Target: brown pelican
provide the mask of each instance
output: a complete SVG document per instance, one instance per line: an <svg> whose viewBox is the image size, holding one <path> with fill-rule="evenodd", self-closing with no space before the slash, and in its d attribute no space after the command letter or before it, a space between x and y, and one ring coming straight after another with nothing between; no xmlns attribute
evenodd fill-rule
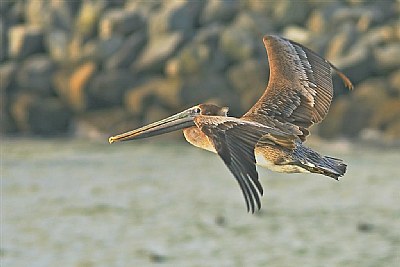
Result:
<svg viewBox="0 0 400 267"><path fill-rule="evenodd" d="M177 130L182 129L186 140L194 146L214 152L218 154L235 177L240 186L246 202L247 210L253 212L261 207L260 197L263 193L263 189L259 181L256 164L278 172L292 173L307 172L322 174L337 179L344 175L347 165L339 159L322 155L303 145L306 138L309 134L308 128L315 123L319 123L327 114L333 95L333 87L331 73L332 68L340 76L348 88L352 90L353 86L348 78L329 62L305 47L295 42L277 36L269 35L262 38L269 57L270 75L268 85L264 93L254 106L240 118L228 117L228 107L220 107L210 104L200 104L167 118L132 131L109 137L109 143L150 137Z"/></svg>

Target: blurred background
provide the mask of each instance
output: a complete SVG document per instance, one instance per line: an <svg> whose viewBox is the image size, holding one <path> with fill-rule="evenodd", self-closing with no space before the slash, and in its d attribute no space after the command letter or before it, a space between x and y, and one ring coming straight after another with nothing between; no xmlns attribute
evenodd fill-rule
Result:
<svg viewBox="0 0 400 267"><path fill-rule="evenodd" d="M327 58L343 71L354 82L356 90L350 94L335 75L335 100L328 118L319 128L318 135L327 138L352 137L392 141L400 139L400 1L252 1L131 1L127 0L101 1L33 1L1 1L0 9L2 14L0 29L1 39L0 68L2 105L1 131L5 135L29 135L42 136L65 135L95 138L136 127L199 103L210 102L230 106L231 115L239 116L251 107L262 93L268 81L268 62L261 38L266 34L279 34L303 44Z"/></svg>
<svg viewBox="0 0 400 267"><path fill-rule="evenodd" d="M0 255L5 266L141 266L157 264L175 266L398 266L400 246L399 170L400 118L400 0L266 1L255 0L159 1L117 0L0 0L0 113L2 200L2 241ZM261 40L264 34L278 34L303 44L328 59L346 74L356 86L350 93L338 77L334 76L335 95L330 112L324 122L311 128L312 136L307 144L323 153L344 159L349 165L348 174L338 183L318 175L284 175L258 169L265 191L262 211L254 216L246 213L241 193L235 181L220 159L183 143L181 134L172 134L156 139L106 146L108 136L132 129L165 117L196 104L208 102L230 107L230 115L239 116L251 107L264 91L269 75L267 56Z"/></svg>

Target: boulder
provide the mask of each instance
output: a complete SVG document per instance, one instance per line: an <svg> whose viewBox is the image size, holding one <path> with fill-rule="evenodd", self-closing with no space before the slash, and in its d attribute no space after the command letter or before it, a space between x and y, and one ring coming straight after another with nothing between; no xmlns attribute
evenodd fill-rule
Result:
<svg viewBox="0 0 400 267"><path fill-rule="evenodd" d="M230 61L234 62L243 61L253 56L256 50L256 45L253 37L250 32L244 30L238 27L227 27L223 32L219 43L220 47L219 48Z"/></svg>
<svg viewBox="0 0 400 267"><path fill-rule="evenodd" d="M107 69L119 69L128 68L131 63L134 62L143 48L147 40L146 34L141 32L136 32L125 38L121 46L118 50L105 60L105 64L104 64Z"/></svg>
<svg viewBox="0 0 400 267"><path fill-rule="evenodd" d="M49 25L50 19L50 1L44 0L37 0L35 1L26 1L26 3L24 6L24 14L28 25L33 25L42 28L47 25Z"/></svg>
<svg viewBox="0 0 400 267"><path fill-rule="evenodd" d="M232 20L234 16L235 16L239 9L240 5L239 1L223 0L209 0L205 6L200 16L199 20L201 25L203 26L210 23L226 23Z"/></svg>
<svg viewBox="0 0 400 267"><path fill-rule="evenodd" d="M114 35L122 35L122 36L130 34L140 29L143 32L145 32L145 21L140 12L132 10L118 9L113 9L105 12L102 16L99 23L99 34L100 38L107 39Z"/></svg>
<svg viewBox="0 0 400 267"><path fill-rule="evenodd" d="M390 88L389 89L392 93L395 96L400 97L400 68L398 68L398 69L390 74L389 79Z"/></svg>
<svg viewBox="0 0 400 267"><path fill-rule="evenodd" d="M265 56L265 51L262 39L264 35L271 32L273 25L265 16L262 16L255 12L254 13L248 12L241 12L235 19L233 23L224 30L220 38L219 48L228 59L232 62L237 62L246 60L254 56Z"/></svg>
<svg viewBox="0 0 400 267"><path fill-rule="evenodd" d="M0 53L0 62L4 61L8 56L8 41L7 30L7 26L4 20L0 20L0 48L1 46Z"/></svg>
<svg viewBox="0 0 400 267"><path fill-rule="evenodd" d="M29 90L35 93L43 95L48 95L52 94L53 90L52 77L55 69L55 65L47 55L42 54L38 55L32 56L24 61L17 74L17 85L22 89Z"/></svg>
<svg viewBox="0 0 400 267"><path fill-rule="evenodd" d="M338 4L333 2L329 5L327 5L323 7L313 9L310 14L307 20L306 25L309 30L314 33L321 34L328 32L330 20L334 10L338 8Z"/></svg>
<svg viewBox="0 0 400 267"><path fill-rule="evenodd" d="M23 92L13 97L11 101L10 108L10 114L15 124L18 131L23 133L27 133L30 131L29 116L31 109L35 102L39 102L39 98L31 93Z"/></svg>
<svg viewBox="0 0 400 267"><path fill-rule="evenodd" d="M155 37L160 34L164 34L178 31L185 35L195 28L197 23L199 15L203 5L203 1L176 0L172 0L170 1L164 1L161 7L156 14L153 15L149 21L149 28L150 38Z"/></svg>
<svg viewBox="0 0 400 267"><path fill-rule="evenodd" d="M204 71L204 69L212 67L210 63L212 53L207 45L199 43L191 43L180 50L177 56L167 62L165 71L168 75L173 77L178 76L183 76L193 74Z"/></svg>
<svg viewBox="0 0 400 267"><path fill-rule="evenodd" d="M77 14L75 20L74 34L78 35L78 36L87 38L92 37L96 34L98 20L106 6L106 1L83 1Z"/></svg>
<svg viewBox="0 0 400 267"><path fill-rule="evenodd" d="M400 99L389 99L382 104L384 105L377 106L373 115L372 115L369 127L383 131L383 132L392 127L392 125L397 124L400 120L399 116L400 112Z"/></svg>
<svg viewBox="0 0 400 267"><path fill-rule="evenodd" d="M55 76L54 81L56 90L58 95L67 106L72 110L76 112L80 113L88 109L88 101L87 96L88 84L90 80L94 75L97 68L95 62L89 61L84 63L79 66L71 73L65 70L59 71Z"/></svg>
<svg viewBox="0 0 400 267"><path fill-rule="evenodd" d="M351 105L351 99L347 96L341 96L334 100L331 106L328 114L326 118L319 124L315 127L318 127L318 133L321 137L329 139L331 138L347 136L343 131L344 119L348 115L348 111Z"/></svg>
<svg viewBox="0 0 400 267"><path fill-rule="evenodd" d="M357 31L356 30L354 26L350 24L346 24L341 28L339 32L334 35L331 39L329 43L325 53L325 57L329 60L332 61L345 55L349 52L349 50L354 44L358 37Z"/></svg>
<svg viewBox="0 0 400 267"><path fill-rule="evenodd" d="M169 109L175 109L183 104L181 101L179 93L182 85L179 79L165 79L161 77L154 77L136 86L132 87L129 91L127 91L124 98L124 102L125 106L129 113L137 117L143 117L146 112L147 112L149 107L154 106L162 106Z"/></svg>
<svg viewBox="0 0 400 267"><path fill-rule="evenodd" d="M124 38L121 36L117 35L113 35L106 39L101 39L95 42L94 44L95 48L93 56L95 57L93 58L99 62L102 62L107 60L112 56L123 46L124 42Z"/></svg>
<svg viewBox="0 0 400 267"><path fill-rule="evenodd" d="M183 41L183 37L182 33L178 32L174 32L174 33L157 36L156 38L151 39L147 46L144 48L136 61L132 63L131 68L135 73L144 72L162 72L165 64L168 59L172 57Z"/></svg>
<svg viewBox="0 0 400 267"><path fill-rule="evenodd" d="M393 70L400 67L400 42L398 41L396 42L390 43L385 45L381 47L376 47L373 52L376 64L377 64L377 69L381 71L384 71Z"/></svg>
<svg viewBox="0 0 400 267"><path fill-rule="evenodd" d="M268 63L267 60L261 61L253 59L249 59L241 63L236 64L231 67L227 70L227 77L234 90L241 96L241 106L242 110L248 110L258 99L262 94L266 88L269 75Z"/></svg>
<svg viewBox="0 0 400 267"><path fill-rule="evenodd" d="M5 98L6 94L6 93L10 93L12 91L16 89L16 85L15 78L18 68L18 64L16 62L12 61L7 62L0 65L0 94L4 95Z"/></svg>
<svg viewBox="0 0 400 267"><path fill-rule="evenodd" d="M370 79L357 86L357 90L354 91L352 95L352 101L345 115L342 119L342 133L347 136L353 137L357 137L362 130L370 127L372 118L377 111L379 109L386 104L389 98L387 91L387 82L383 79Z"/></svg>
<svg viewBox="0 0 400 267"><path fill-rule="evenodd" d="M108 108L90 111L79 115L76 120L73 131L75 136L85 138L106 140L107 136L118 134L135 128L139 126L139 121L136 119L128 115L123 108L119 107L111 107L113 108Z"/></svg>
<svg viewBox="0 0 400 267"><path fill-rule="evenodd" d="M375 65L373 56L370 49L368 47L358 43L352 47L347 54L341 57L334 59L332 63L348 76L353 83L356 84L368 78L375 70ZM335 82L334 84L338 86L338 90L343 91L348 91L343 89L344 87L342 82ZM334 80L340 80L336 75Z"/></svg>
<svg viewBox="0 0 400 267"><path fill-rule="evenodd" d="M44 39L45 45L50 57L53 61L61 63L65 62L69 60L68 57L69 34L65 31L61 30L50 30L46 35Z"/></svg>
<svg viewBox="0 0 400 267"><path fill-rule="evenodd" d="M292 1L288 0L276 1L268 1L250 0L246 2L248 6L251 11L259 13L266 17L268 17L272 19L276 25L276 27L282 27L291 24L302 24L306 18L309 12L309 6L308 2L300 1Z"/></svg>
<svg viewBox="0 0 400 267"><path fill-rule="evenodd" d="M10 107L10 100L12 96L16 93L15 76L16 71L17 73L18 63L11 61L6 62L0 65L0 125L0 134L11 134L16 132L17 130L16 126L11 116L9 111Z"/></svg>
<svg viewBox="0 0 400 267"><path fill-rule="evenodd" d="M125 91L132 87L138 81L131 73L126 70L121 70L117 71L113 70L108 71L103 71L96 73L90 81L88 85L87 92L87 96L88 104L90 108L102 108L115 106L123 104L123 98Z"/></svg>
<svg viewBox="0 0 400 267"><path fill-rule="evenodd" d="M40 27L33 26L17 25L19 26L14 26L10 28L8 37L9 43L9 49L10 57L19 59L24 58L35 53L43 52L43 32Z"/></svg>
<svg viewBox="0 0 400 267"><path fill-rule="evenodd" d="M181 82L180 96L181 102L187 107L202 103L213 103L218 105L229 106L231 115L240 115L242 112L239 94L230 88L230 86L226 78L222 75L214 73L206 73L190 76L189 76Z"/></svg>
<svg viewBox="0 0 400 267"><path fill-rule="evenodd" d="M71 118L71 114L68 110L57 98L53 97L40 98L28 93L21 93L16 96L11 106L11 115L16 124L19 132L29 133L44 136L64 134L68 131Z"/></svg>
<svg viewBox="0 0 400 267"><path fill-rule="evenodd" d="M60 101L60 100L54 97L50 97L48 98L44 98L37 101L33 102L29 110L28 122L30 127L30 131L34 134L45 136L65 134L68 132L70 123L72 118L71 113Z"/></svg>
<svg viewBox="0 0 400 267"><path fill-rule="evenodd" d="M283 31L283 36L286 38L294 41L300 43L309 47L308 43L309 44L312 43L314 38L313 37L310 31L305 28L292 25L285 27Z"/></svg>

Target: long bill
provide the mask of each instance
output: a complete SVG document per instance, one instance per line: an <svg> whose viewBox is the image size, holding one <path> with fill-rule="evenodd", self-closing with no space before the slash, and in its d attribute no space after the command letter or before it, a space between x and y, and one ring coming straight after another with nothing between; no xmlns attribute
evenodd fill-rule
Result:
<svg viewBox="0 0 400 267"><path fill-rule="evenodd" d="M195 125L194 120L193 122L194 117L189 109L184 111L179 113L171 116L167 118L150 124L142 127L138 129L130 131L117 135L113 136L109 138L109 143L111 144L115 142L132 140L145 138L163 134L181 129L190 127Z"/></svg>

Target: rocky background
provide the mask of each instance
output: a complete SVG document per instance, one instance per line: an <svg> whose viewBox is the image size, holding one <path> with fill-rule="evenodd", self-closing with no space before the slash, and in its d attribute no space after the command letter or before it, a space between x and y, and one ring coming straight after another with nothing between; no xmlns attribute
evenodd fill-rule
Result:
<svg viewBox="0 0 400 267"><path fill-rule="evenodd" d="M0 77L1 117L0 126L2 135L30 135L41 136L68 135L94 138L121 132L164 117L198 103L209 102L230 106L230 115L239 116L250 107L262 93L268 80L268 63L262 40L263 35L269 33L279 34L308 46L328 59L341 69L355 83L355 90L349 93L338 77L334 76L335 96L328 118L320 125L313 128L313 133L325 138L347 137L390 142L400 140L400 2L395 0L377 1L288 1L230 0L184 1L87 0L77 1L47 0L0 0Z"/></svg>

